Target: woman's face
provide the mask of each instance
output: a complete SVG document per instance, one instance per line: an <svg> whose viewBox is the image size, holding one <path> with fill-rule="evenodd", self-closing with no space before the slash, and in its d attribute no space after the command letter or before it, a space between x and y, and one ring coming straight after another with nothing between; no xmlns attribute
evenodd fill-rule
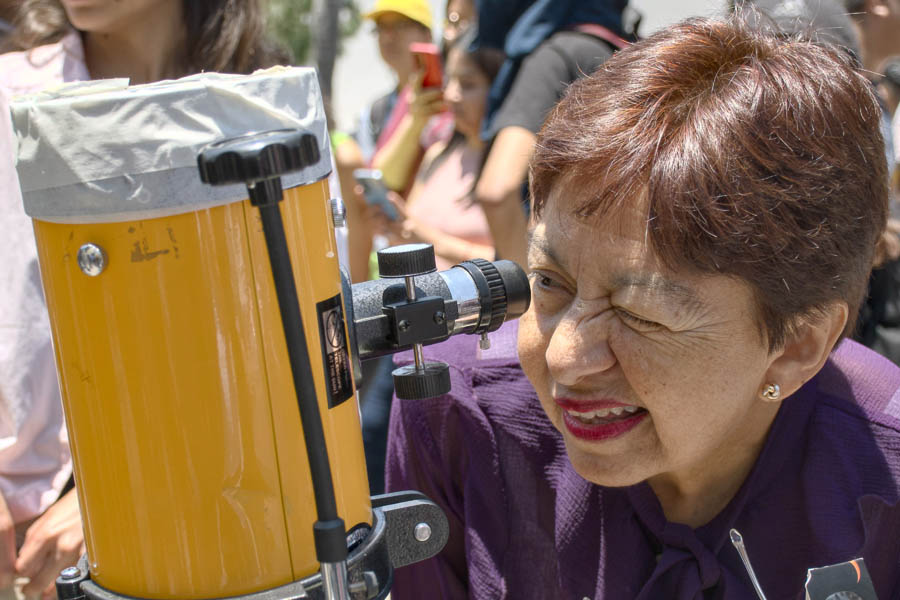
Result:
<svg viewBox="0 0 900 600"><path fill-rule="evenodd" d="M416 59L409 49L410 44L417 42L430 42L431 38L429 33L418 23L398 13L388 12L378 16L376 20L376 30L380 53L383 59L391 69L400 74L411 73L416 70ZM400 84L406 84L402 80Z"/></svg>
<svg viewBox="0 0 900 600"><path fill-rule="evenodd" d="M145 20L150 16L157 16L163 12L171 12L176 15L180 16L182 8L182 0L60 0L69 20L76 29L91 33L118 33L128 29L132 24L139 23Z"/></svg>
<svg viewBox="0 0 900 600"><path fill-rule="evenodd" d="M488 92L490 88L490 81L477 65L462 48L454 48L448 55L446 66L446 84L444 92L444 100L454 116L456 129L468 137L479 137L481 124L486 109Z"/></svg>
<svg viewBox="0 0 900 600"><path fill-rule="evenodd" d="M646 244L646 210L639 201L603 219L581 220L571 215L574 187L558 182L548 200L541 222L535 227L529 253L533 298L530 310L520 321L519 348L521 363L553 425L562 433L572 465L585 478L600 485L625 486L656 478L662 483L689 484L736 448L762 440L775 413L762 408L761 391L771 359L757 323L750 289L732 278L671 271L663 267Z"/></svg>

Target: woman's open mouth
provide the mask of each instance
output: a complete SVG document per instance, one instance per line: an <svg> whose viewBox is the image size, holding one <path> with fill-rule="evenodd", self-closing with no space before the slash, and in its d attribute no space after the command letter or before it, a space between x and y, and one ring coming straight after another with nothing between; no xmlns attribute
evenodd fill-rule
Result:
<svg viewBox="0 0 900 600"><path fill-rule="evenodd" d="M610 439L624 434L640 424L649 414L645 409L635 406L617 406L584 412L563 409L563 420L568 431L577 438L588 441L598 441Z"/></svg>

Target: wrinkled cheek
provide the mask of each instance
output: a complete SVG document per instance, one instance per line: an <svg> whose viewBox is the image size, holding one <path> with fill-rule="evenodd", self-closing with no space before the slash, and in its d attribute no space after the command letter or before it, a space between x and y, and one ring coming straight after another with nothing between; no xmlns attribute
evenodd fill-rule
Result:
<svg viewBox="0 0 900 600"><path fill-rule="evenodd" d="M678 377L666 365L658 348L634 339L637 334L629 331L618 331L610 336L610 348L616 355L623 374L637 402L649 412L652 420L653 434L656 438L665 437L667 430L672 429L673 420L686 405L672 407L672 404L681 404L680 396L677 391L679 384Z"/></svg>
<svg viewBox="0 0 900 600"><path fill-rule="evenodd" d="M657 395L666 393L683 378L686 372L696 370L690 359L690 354L685 347L675 347L663 340L653 339L633 330L621 323L616 323L610 330L608 342L633 390L643 398L652 398Z"/></svg>
<svg viewBox="0 0 900 600"><path fill-rule="evenodd" d="M546 367L545 354L547 345L535 318L533 311L529 311L520 318L518 332L518 351L520 362L525 373L535 387L539 387L535 379L543 379L542 373L546 373Z"/></svg>
<svg viewBox="0 0 900 600"><path fill-rule="evenodd" d="M520 317L518 333L518 351L520 363L526 376L538 395L541 406L551 422L557 429L561 431L561 411L552 399L551 388L551 381L546 360L546 354L550 337L545 334L532 310Z"/></svg>
<svg viewBox="0 0 900 600"><path fill-rule="evenodd" d="M641 339L638 334L631 330L625 325L614 320L609 326L606 342L611 352L615 357L630 385L636 392L638 384L647 383L647 375L654 372L653 365L654 352L646 347L646 341Z"/></svg>
<svg viewBox="0 0 900 600"><path fill-rule="evenodd" d="M645 350L641 350L634 353L633 360L636 366L636 368L645 373L654 372L656 369L653 359L654 357L652 353Z"/></svg>
<svg viewBox="0 0 900 600"><path fill-rule="evenodd" d="M706 393L696 385L687 384L676 376L660 369L652 376L634 383L635 391L650 413L650 424L649 437L645 442L656 449L654 453L668 461L681 462L682 458L694 454L699 440L706 436L708 432L715 428L715 424L705 406Z"/></svg>

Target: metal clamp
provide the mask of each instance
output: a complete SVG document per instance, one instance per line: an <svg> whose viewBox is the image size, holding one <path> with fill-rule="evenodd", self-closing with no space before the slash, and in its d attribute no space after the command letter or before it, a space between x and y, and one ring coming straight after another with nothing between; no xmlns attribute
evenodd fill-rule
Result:
<svg viewBox="0 0 900 600"><path fill-rule="evenodd" d="M349 554L347 562L349 593L352 600L384 600L388 595L393 582L393 570L434 556L444 547L449 536L448 521L442 510L424 495L418 492L399 492L372 497L373 525L364 539ZM61 600L140 600L105 589L91 580L87 558L83 556L77 566L64 569L56 581L57 597ZM228 600L326 600L327 596L321 572L317 572L307 578L271 589L240 596L232 596ZM431 532L426 537L423 533L426 528Z"/></svg>

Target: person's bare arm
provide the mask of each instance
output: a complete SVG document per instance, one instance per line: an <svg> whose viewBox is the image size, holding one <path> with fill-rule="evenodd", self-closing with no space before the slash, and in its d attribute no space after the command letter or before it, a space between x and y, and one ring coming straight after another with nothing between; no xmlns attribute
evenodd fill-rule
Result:
<svg viewBox="0 0 900 600"><path fill-rule="evenodd" d="M404 192L415 175L422 152L420 144L422 133L430 118L444 109L443 98L441 89L423 89L419 86L422 75L420 72L411 83L412 96L408 112L403 118L395 131L380 150L376 152L371 162L372 168L382 170L383 180L389 189Z"/></svg>
<svg viewBox="0 0 900 600"><path fill-rule="evenodd" d="M520 127L506 127L497 134L475 189L475 199L483 208L495 246L498 258L512 260L524 268L527 264L527 220L522 206L521 187L526 179L530 159L533 154L536 137L530 130Z"/></svg>

